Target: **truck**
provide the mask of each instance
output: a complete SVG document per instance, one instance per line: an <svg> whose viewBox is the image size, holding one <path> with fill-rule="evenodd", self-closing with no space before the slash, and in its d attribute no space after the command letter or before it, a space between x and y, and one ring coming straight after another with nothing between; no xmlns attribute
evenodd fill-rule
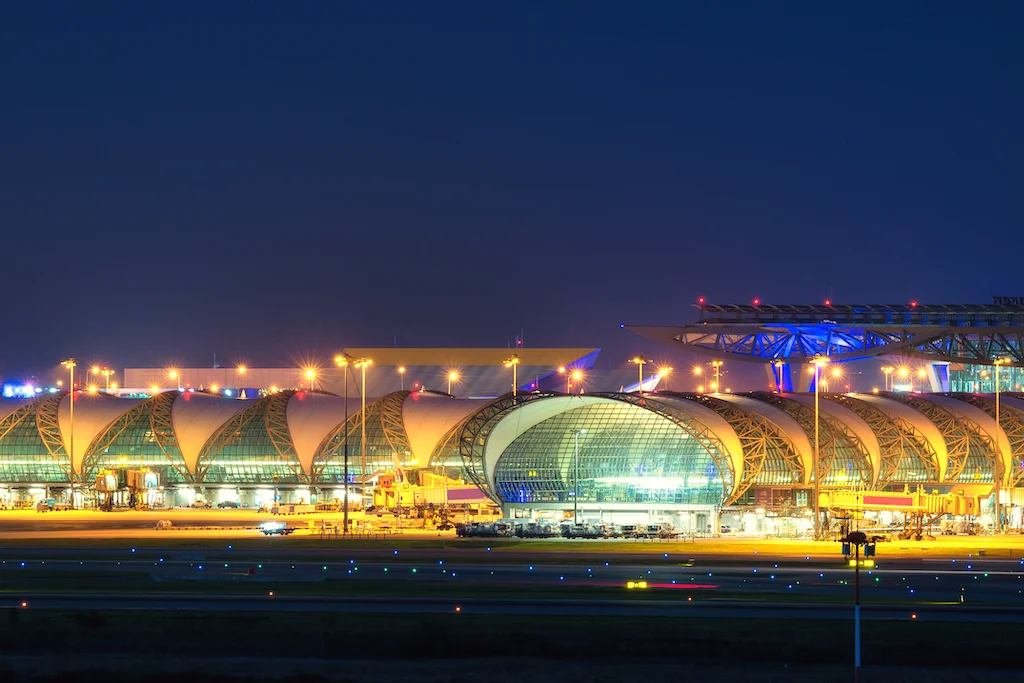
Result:
<svg viewBox="0 0 1024 683"><path fill-rule="evenodd" d="M57 503L54 498L46 498L37 502L36 507L36 512L62 511L70 509L69 505L65 503Z"/></svg>
<svg viewBox="0 0 1024 683"><path fill-rule="evenodd" d="M316 505L310 504L276 503L271 508L271 513L275 515L284 515L311 514L316 512Z"/></svg>

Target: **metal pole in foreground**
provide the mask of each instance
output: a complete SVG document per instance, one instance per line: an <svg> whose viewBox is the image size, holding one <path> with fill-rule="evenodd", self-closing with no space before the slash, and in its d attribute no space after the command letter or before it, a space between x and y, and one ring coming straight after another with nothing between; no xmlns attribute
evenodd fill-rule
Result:
<svg viewBox="0 0 1024 683"><path fill-rule="evenodd" d="M345 405L344 412L343 440L344 480L344 496L343 535L347 535L349 531L349 459L348 436L349 429L348 384L349 365L347 359L343 366L344 380L344 401Z"/></svg>
<svg viewBox="0 0 1024 683"><path fill-rule="evenodd" d="M854 659L854 683L859 683L860 679L861 661L861 640L860 617L860 574L859 553L860 543L855 543L855 616L854 614L855 628Z"/></svg>
<svg viewBox="0 0 1024 683"><path fill-rule="evenodd" d="M999 376L1000 366L1007 360L1002 358L995 361L995 419L996 423L995 438L996 443L995 454L995 463L993 472L994 484L994 509L995 523L994 527L996 535L1001 533L1001 519L1000 492L1002 473L1001 450L998 435L1000 428L1000 391Z"/></svg>
<svg viewBox="0 0 1024 683"><path fill-rule="evenodd" d="M860 546L867 544L867 535L860 531L848 532L844 541L854 546L855 554L855 589L854 622L855 631L854 638L854 683L859 683L860 679L861 663L860 595Z"/></svg>
<svg viewBox="0 0 1024 683"><path fill-rule="evenodd" d="M814 515L814 534L815 540L821 540L821 531L820 508L819 502L820 496L820 480L821 476L820 467L819 438L820 440L819 401L819 382L820 366L815 362L815 433L813 466L814 480L814 499L813 503Z"/></svg>
<svg viewBox="0 0 1024 683"><path fill-rule="evenodd" d="M578 484L579 474L579 431L577 430L574 434L574 524L579 524L578 511L578 504L579 488Z"/></svg>

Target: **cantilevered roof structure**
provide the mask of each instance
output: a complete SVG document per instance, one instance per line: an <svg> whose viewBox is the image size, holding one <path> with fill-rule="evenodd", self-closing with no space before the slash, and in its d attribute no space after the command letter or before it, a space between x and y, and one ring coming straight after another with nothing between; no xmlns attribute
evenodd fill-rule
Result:
<svg viewBox="0 0 1024 683"><path fill-rule="evenodd" d="M971 304L828 304L820 305L720 304L696 303L699 316L693 323L679 326L624 326L629 330L646 337L702 354L761 363L784 362L801 363L819 355L840 362L892 354L937 361L989 364L1002 357L1016 365L1024 365L1024 304L1015 303Z"/></svg>

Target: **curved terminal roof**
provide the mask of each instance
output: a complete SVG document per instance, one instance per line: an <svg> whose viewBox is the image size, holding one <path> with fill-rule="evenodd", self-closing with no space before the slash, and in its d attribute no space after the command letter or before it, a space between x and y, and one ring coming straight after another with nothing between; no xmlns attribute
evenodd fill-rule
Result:
<svg viewBox="0 0 1024 683"><path fill-rule="evenodd" d="M867 423L853 411L846 407L836 403L819 399L819 411L823 413L845 425L857 436L864 445L868 452L872 469L871 480L872 484L877 480L881 465L881 449L876 436ZM814 407L814 394L798 394L788 393L783 395L812 408Z"/></svg>
<svg viewBox="0 0 1024 683"><path fill-rule="evenodd" d="M104 393L93 394L79 391L75 395L73 434L74 438L74 448L73 453L70 447L71 435L70 394L63 396L60 402L58 412L58 421L64 446L66 452L72 452L73 465L76 471L80 469L85 454L94 438L108 425L144 399L120 399Z"/></svg>
<svg viewBox="0 0 1024 683"><path fill-rule="evenodd" d="M451 429L468 417L493 401L486 399L452 399L451 397L431 392L411 392L402 405L402 416L408 439L414 458L423 464L427 463L438 444Z"/></svg>
<svg viewBox="0 0 1024 683"><path fill-rule="evenodd" d="M775 399L733 394L714 394L715 401L689 400L689 394L652 394L644 397L619 393L570 395L533 392L505 402L509 406L488 414L493 417L472 457L476 480L494 489L494 470L503 452L524 432L552 417L578 407L611 402L654 412L718 443L719 465L725 457L732 466L734 488L756 467L753 454L749 464L744 461L743 446L753 437L742 431L736 417L723 417L725 402L773 423L790 442L804 465L804 481L794 486L808 486L813 452L813 433L807 434L798 421L773 404ZM496 404L488 399L460 399L429 392L392 394L390 409L368 410L367 430L375 438L398 439L404 452L406 438L414 460L426 467L433 452L450 436L456 444L463 430L482 421L469 419ZM294 447L294 458L307 475L320 476L313 467L318 448L343 425L345 403L342 397L320 393L300 392L277 397L278 416L273 431L277 442L266 441L266 430L253 430L254 436L238 436L244 443L234 444L245 456L247 482L259 481L264 463L280 464L278 452L262 452L286 441ZM912 425L919 439L925 439L938 460L938 482L943 484L947 478L949 453L943 429L952 429L925 406L933 405L956 415L993 440L977 439L972 449L989 449L994 442L1007 472L1011 468L1013 446L1005 431L997 426L987 403L975 404L950 395L914 394L912 398L895 395L849 394L847 398L879 408L883 413ZM189 471L196 474L197 461L206 446L238 414L256 402L197 392L166 393L159 426L164 440L173 437ZM24 435L26 426L40 430L40 440L28 439L40 453L27 453L34 458L51 458L48 451L70 446L70 399L66 393L19 400L0 400L0 420L20 409L27 413L17 433ZM80 392L75 394L74 461L77 471L91 445L102 443L106 429L113 429L141 400ZM862 419L848 404L821 400L819 410L854 434L869 454L876 479L881 469L880 441L870 426L882 422ZM1024 420L1024 396L1002 394L1002 409ZM219 481L203 480L207 484L230 485L231 468L213 468ZM811 394L784 394L784 398L812 408L814 398ZM350 418L358 419L358 399L350 397ZM12 444L3 453L20 452ZM1006 417L1002 425L1016 425ZM165 419L170 402L170 423Z"/></svg>
<svg viewBox="0 0 1024 683"><path fill-rule="evenodd" d="M726 420L711 409L701 404L667 395L652 395L648 400L662 402L691 415L699 423L706 425L711 432L718 438L727 451L724 455L730 458L734 473L733 490L738 485L743 467L743 450L742 443L732 426Z"/></svg>
<svg viewBox="0 0 1024 683"><path fill-rule="evenodd" d="M979 430L998 444L999 456L1002 461L1003 471L1007 473L1012 465L1012 454L1009 440L1002 428L996 425L995 419L983 410L973 405L964 402L952 397L939 394L922 394L921 396L934 403L942 406L976 424Z"/></svg>
<svg viewBox="0 0 1024 683"><path fill-rule="evenodd" d="M949 457L945 440L937 427L921 413L910 406L888 398L871 394L856 393L848 395L852 398L876 406L888 413L906 421L914 427L924 437L935 452L938 459L937 465L940 481L944 481Z"/></svg>
<svg viewBox="0 0 1024 683"><path fill-rule="evenodd" d="M182 456L189 470L194 472L201 452L208 439L235 415L251 405L252 401L234 399L200 393L187 392L179 395L172 406L172 423Z"/></svg>
<svg viewBox="0 0 1024 683"><path fill-rule="evenodd" d="M314 456L322 440L335 428L343 423L345 415L345 399L334 395L303 391L299 391L289 398L286 411L289 431L300 465L305 473L310 473ZM350 412L354 401L356 413L359 409L359 403L350 398Z"/></svg>
<svg viewBox="0 0 1024 683"><path fill-rule="evenodd" d="M809 485L812 470L813 450L810 438L800 427L796 420L781 409L748 396L727 393L725 394L714 394L715 397L740 406L755 413L762 415L778 426L794 445L801 457L804 475L803 485Z"/></svg>

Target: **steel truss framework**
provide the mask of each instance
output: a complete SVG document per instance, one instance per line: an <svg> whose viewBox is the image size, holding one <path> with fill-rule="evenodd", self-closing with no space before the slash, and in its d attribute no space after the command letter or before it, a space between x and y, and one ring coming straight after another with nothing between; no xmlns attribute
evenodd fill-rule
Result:
<svg viewBox="0 0 1024 683"><path fill-rule="evenodd" d="M447 464L454 458L460 458L459 451L459 447L461 432L469 416L452 426L435 448L431 454L429 462L429 467L435 470L436 474L446 470Z"/></svg>
<svg viewBox="0 0 1024 683"><path fill-rule="evenodd" d="M195 481L201 484L214 461L233 440L240 435L242 429L254 420L261 420L278 455L291 471L299 482L309 483L309 477L303 471L287 428L287 401L297 392L293 390L276 392L258 400L234 416L206 441L196 463Z"/></svg>
<svg viewBox="0 0 1024 683"><path fill-rule="evenodd" d="M936 404L916 395L899 392L882 392L880 395L906 404L921 413L936 425L943 437L947 447L948 460L945 475L945 482L957 482L963 474L971 453L972 445L977 445L976 450L984 453L991 473L997 465L998 457L998 448L994 441L979 425L943 406Z"/></svg>
<svg viewBox="0 0 1024 683"><path fill-rule="evenodd" d="M855 485L871 486L874 481L874 474L869 451L861 439L841 421L819 411L818 421L819 437L817 471L812 471L811 483L818 479L822 488ZM750 392L751 397L775 406L782 410L795 420L813 442L815 430L815 410L793 399L767 392ZM854 482L839 480L840 472L834 470L833 465L839 454L840 447L844 445L854 453L853 462L858 480Z"/></svg>
<svg viewBox="0 0 1024 683"><path fill-rule="evenodd" d="M459 451L467 478L497 504L503 502L487 481L484 457L487 440L493 430L502 419L518 407L530 401L565 395L556 393L535 392L527 394L506 395L492 402L465 420L459 435ZM723 500L735 498L732 493L736 475L729 453L722 442L710 430L691 415L664 401L659 401L655 395L610 392L588 394L588 396L628 403L655 413L675 424L696 440L709 454L722 476Z"/></svg>
<svg viewBox="0 0 1024 683"><path fill-rule="evenodd" d="M877 485L934 482L939 480L939 457L929 440L909 421L876 405L842 394L821 394L822 398L841 404L855 413L868 424L878 440L882 456ZM915 471L922 472L922 478L912 478L904 476Z"/></svg>
<svg viewBox="0 0 1024 683"><path fill-rule="evenodd" d="M1000 402L999 425L1006 435L1010 444L1011 464L1009 474L1009 487L1018 487L1024 479L1024 413L1004 402ZM995 398L990 396L982 396L966 393L951 393L947 395L975 406L995 418ZM1020 396L1018 393L1010 396Z"/></svg>
<svg viewBox="0 0 1024 683"><path fill-rule="evenodd" d="M58 417L60 403L62 399L68 392L64 391L45 396L38 401L35 412L37 428L44 445L49 453L58 463L68 478L70 484L81 481L79 473L74 471L73 465L66 451L61 434Z"/></svg>
<svg viewBox="0 0 1024 683"><path fill-rule="evenodd" d="M0 419L0 441L6 437L24 422L29 422L31 428L38 432L38 427L36 411L44 397L29 401ZM55 459L60 471L70 479L67 457L61 457Z"/></svg>
<svg viewBox="0 0 1024 683"><path fill-rule="evenodd" d="M998 358L1010 358L1013 364L1024 364L1024 305L773 305L699 304L700 319L697 323L680 327L628 326L636 333L664 342L681 344L692 350L718 356L728 355L738 360L765 362L789 359L800 363L820 354L841 361L884 355L901 355L939 361L990 364Z"/></svg>
<svg viewBox="0 0 1024 683"><path fill-rule="evenodd" d="M111 444L141 417L145 416L157 444L170 465L181 475L186 482L195 483L192 473L188 469L175 441L171 424L171 409L178 392L163 392L137 404L107 425L88 447L83 458L81 474L84 482L92 482L97 474L100 460Z"/></svg>
<svg viewBox="0 0 1024 683"><path fill-rule="evenodd" d="M502 396L489 403L465 420L459 434L459 453L463 463L463 469L467 479L474 484L495 503L500 505L502 502L496 492L492 490L487 481L484 459L484 454L487 438L501 419L518 407L538 399L554 397L560 395L552 392L533 392L514 395L510 393Z"/></svg>
<svg viewBox="0 0 1024 683"><path fill-rule="evenodd" d="M589 396L598 396L631 404L654 412L674 423L698 441L715 463L722 476L722 500L728 505L735 499L734 486L736 479L736 474L732 459L725 445L707 426L691 415L666 402L657 400L657 394L642 395L631 393L596 393ZM742 464L742 452L740 458Z"/></svg>
<svg viewBox="0 0 1024 683"><path fill-rule="evenodd" d="M375 420L379 420L386 440L393 452L403 455L413 452L404 425L402 412L405 400L412 392L407 390L390 393L366 406L366 422L368 426ZM339 424L327 434L318 446L313 458L312 471L313 483L321 483L324 470L333 459L340 456L343 449L346 432L349 438L350 455L354 453L361 456L357 450L361 443L353 439L359 432L363 423L361 411L357 411L348 418L347 429L345 421Z"/></svg>
<svg viewBox="0 0 1024 683"><path fill-rule="evenodd" d="M794 443L777 424L766 417L744 407L710 395L676 392L659 392L659 395L667 395L692 401L704 405L727 421L739 437L743 452L743 466L742 477L733 496L725 504L731 504L737 500L753 486L789 487L802 485L805 473L803 462ZM788 481L782 482L769 479L769 474L783 471Z"/></svg>

